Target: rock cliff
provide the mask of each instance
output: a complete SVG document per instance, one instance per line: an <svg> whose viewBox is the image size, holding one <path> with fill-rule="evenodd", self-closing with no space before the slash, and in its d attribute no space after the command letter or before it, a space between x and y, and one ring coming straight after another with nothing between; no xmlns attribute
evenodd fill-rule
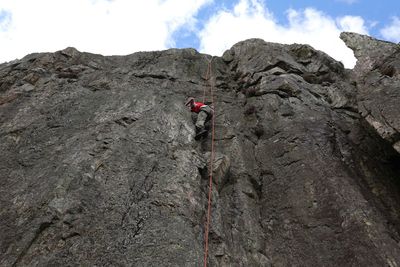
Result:
<svg viewBox="0 0 400 267"><path fill-rule="evenodd" d="M126 56L104 56L80 52L73 48L51 53L31 54L20 60L0 65L0 266L203 266L204 226L207 208L208 174L213 170L212 208L209 241L209 266L400 266L400 49L398 45L351 33L342 33L341 37L359 60L354 70L348 70L329 56L304 44L283 45L252 39L237 43L221 57L212 57L190 49L174 49L152 52L141 52ZM193 118L184 103L188 96L210 100L211 86L214 94L215 124L215 161L210 171L211 136L195 142ZM210 63L211 75L206 75Z"/></svg>

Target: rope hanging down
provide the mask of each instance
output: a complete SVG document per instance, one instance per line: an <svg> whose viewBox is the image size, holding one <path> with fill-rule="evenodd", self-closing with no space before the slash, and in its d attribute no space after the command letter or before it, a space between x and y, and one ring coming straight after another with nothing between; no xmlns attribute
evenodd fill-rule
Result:
<svg viewBox="0 0 400 267"><path fill-rule="evenodd" d="M214 86L211 75L211 71L212 57L208 64L208 66L206 75L206 79L208 82L210 88L210 92L211 102L213 105L213 114L211 119L212 127L211 150L210 160L209 167L209 184L208 201L207 218L206 218L204 242L205 242L204 249L204 267L208 266L207 265L208 251L208 244L209 230L211 215L211 197L212 193L213 175L214 150L215 128L215 106L213 90L214 92ZM206 87L205 86L203 96L203 104L205 101Z"/></svg>

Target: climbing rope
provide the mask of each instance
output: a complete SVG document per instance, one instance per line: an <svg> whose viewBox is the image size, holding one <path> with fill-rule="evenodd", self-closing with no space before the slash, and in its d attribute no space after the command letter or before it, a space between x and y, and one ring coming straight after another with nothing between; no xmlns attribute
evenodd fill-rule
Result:
<svg viewBox="0 0 400 267"><path fill-rule="evenodd" d="M211 69L212 57L208 64L206 78L208 82L210 90L211 103L213 103L214 107L214 111L211 119L212 127L211 147L211 151L209 167L209 184L208 201L207 218L206 218L204 242L204 267L207 267L208 249L209 230L211 215L211 198L212 192L213 170L214 155L215 123L215 109L214 96L213 92L214 90L214 86L213 82L211 78ZM203 95L203 103L205 102L206 86Z"/></svg>

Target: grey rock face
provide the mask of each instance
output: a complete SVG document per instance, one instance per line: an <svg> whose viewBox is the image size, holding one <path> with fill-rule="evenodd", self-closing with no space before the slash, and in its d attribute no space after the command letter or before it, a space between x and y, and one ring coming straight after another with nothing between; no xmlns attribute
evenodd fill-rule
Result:
<svg viewBox="0 0 400 267"><path fill-rule="evenodd" d="M387 57L396 51L397 45L393 43L379 40L373 38L369 36L350 32L342 32L339 37L344 41L347 46L353 50L354 54L357 59L357 63L355 69L356 75L361 75L364 73L369 71L374 68L375 64L379 62L383 59Z"/></svg>
<svg viewBox="0 0 400 267"><path fill-rule="evenodd" d="M395 149L400 153L400 91L399 87L400 83L400 45L377 40L367 36L359 35L352 33L342 33L341 37L345 41L346 45L353 49L358 61L355 69L358 86L358 102L360 113L365 119L377 132L380 136L392 144ZM365 66L366 62L368 62L368 66Z"/></svg>
<svg viewBox="0 0 400 267"><path fill-rule="evenodd" d="M329 56L306 45L282 45L251 39L235 45L220 58L201 54L191 49L136 53L128 56L112 57L83 53L71 48L51 54L32 54L17 62L0 65L0 249L0 266L202 266L204 250L204 226L207 210L208 174L213 170L212 211L209 241L209 265L217 266L400 266L400 235L399 155L396 151L397 133L379 131L382 124L398 132L397 55L392 53L375 68L367 69L358 78ZM191 114L183 104L187 96L210 100L210 84L214 85L215 133L215 162L210 170L211 135L199 142L193 139L195 131ZM381 90L374 84L382 69L394 69ZM205 79L210 59L212 70L211 80ZM381 95L389 95L384 103Z"/></svg>

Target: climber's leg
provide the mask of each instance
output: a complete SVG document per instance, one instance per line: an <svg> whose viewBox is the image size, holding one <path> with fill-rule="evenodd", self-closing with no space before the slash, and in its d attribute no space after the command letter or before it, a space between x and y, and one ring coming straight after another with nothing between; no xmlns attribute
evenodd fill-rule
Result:
<svg viewBox="0 0 400 267"><path fill-rule="evenodd" d="M198 133L204 130L205 130L204 125L206 120L208 116L208 115L205 111L201 110L198 114L197 120L195 125L196 127L196 133Z"/></svg>

